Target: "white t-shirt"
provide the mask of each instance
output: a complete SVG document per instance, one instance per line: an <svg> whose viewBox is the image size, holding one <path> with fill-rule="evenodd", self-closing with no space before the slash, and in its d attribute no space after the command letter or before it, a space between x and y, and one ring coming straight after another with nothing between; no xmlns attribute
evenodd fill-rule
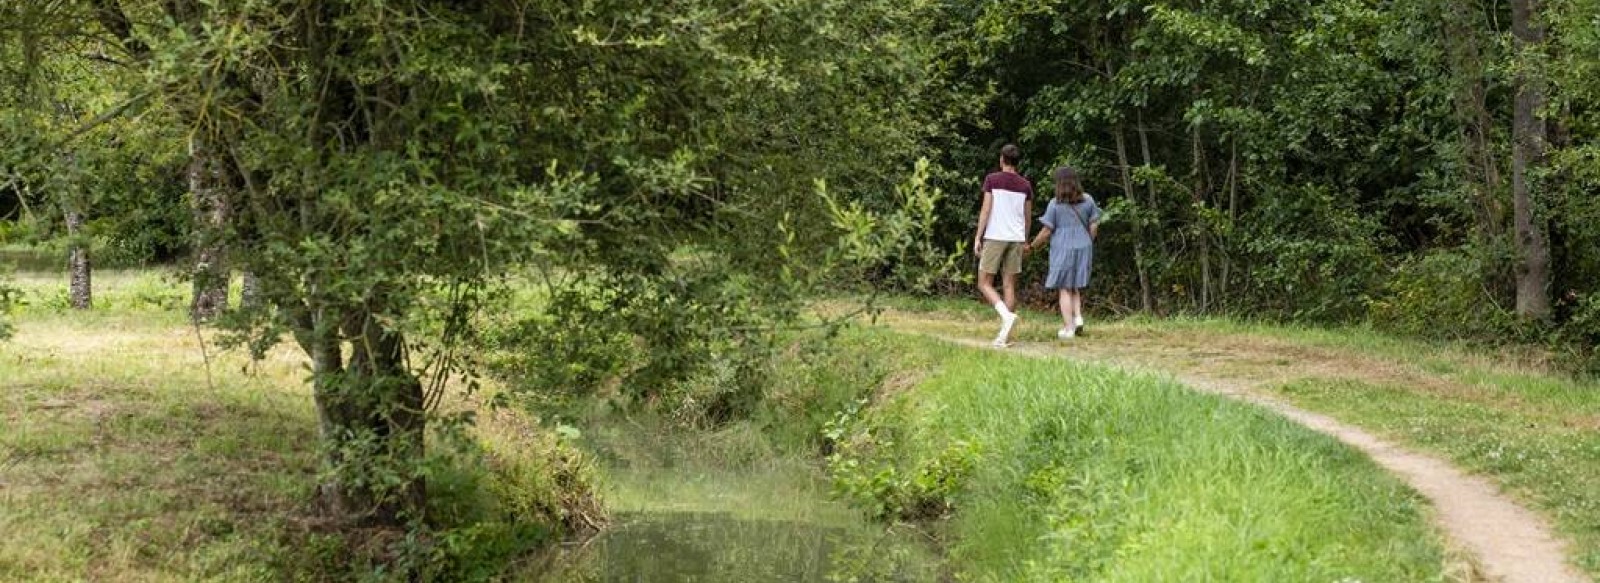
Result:
<svg viewBox="0 0 1600 583"><path fill-rule="evenodd" d="M1004 171L990 174L984 180L983 191L990 194L993 199L987 227L983 235L984 240L1011 242L1024 242L1026 238L1026 228L1028 221L1025 212L1025 204L1033 196L1033 188L1027 180L1018 174Z"/></svg>

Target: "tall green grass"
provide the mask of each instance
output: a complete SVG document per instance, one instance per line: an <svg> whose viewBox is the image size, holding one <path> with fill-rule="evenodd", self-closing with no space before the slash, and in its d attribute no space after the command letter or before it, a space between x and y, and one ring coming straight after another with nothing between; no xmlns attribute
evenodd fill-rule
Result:
<svg viewBox="0 0 1600 583"><path fill-rule="evenodd" d="M1446 558L1416 495L1352 449L1253 407L1193 392L1160 378L1099 367L951 347L924 340L899 339L892 354L939 365L927 379L863 412L842 447L868 466L879 463L909 476L948 457L954 443L978 452L971 469L951 495L952 516L942 527L958 570L978 581L1428 581L1446 579Z"/></svg>

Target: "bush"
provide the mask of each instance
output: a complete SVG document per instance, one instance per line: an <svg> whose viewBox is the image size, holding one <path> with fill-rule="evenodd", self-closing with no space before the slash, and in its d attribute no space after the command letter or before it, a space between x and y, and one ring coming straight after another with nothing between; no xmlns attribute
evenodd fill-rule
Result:
<svg viewBox="0 0 1600 583"><path fill-rule="evenodd" d="M1245 263L1250 266L1250 288L1245 305L1289 319L1322 322L1340 321L1361 315L1376 284L1380 281L1384 264L1379 241L1383 229L1372 217L1361 213L1351 205L1349 193L1337 192L1322 187L1308 186L1273 195L1243 218Z"/></svg>
<svg viewBox="0 0 1600 583"><path fill-rule="evenodd" d="M296 543L318 549L307 554L318 557L316 563L286 566L308 579L461 581L497 580L515 559L556 538L595 531L605 522L589 461L558 434L508 412L496 412L472 426L446 424L430 443L429 455L423 467L429 490L426 523L403 529L355 529L331 535L314 535Z"/></svg>
<svg viewBox="0 0 1600 583"><path fill-rule="evenodd" d="M1556 335L1556 340L1567 363L1574 369L1588 375L1600 376L1600 294L1589 294L1575 297L1573 301L1572 311L1569 318Z"/></svg>
<svg viewBox="0 0 1600 583"><path fill-rule="evenodd" d="M965 485L981 454L978 445L958 439L947 445L936 455L924 460L907 460L898 446L899 439L895 428L906 424L888 420L877 422L856 419L867 402L863 400L841 414L825 428L825 435L836 444L833 453L828 456L828 470L836 495L852 502L879 520L932 520L947 517L955 508L954 499ZM890 420L897 413L889 413Z"/></svg>
<svg viewBox="0 0 1600 583"><path fill-rule="evenodd" d="M1425 255L1403 263L1385 283L1379 296L1369 304L1370 319L1379 327L1402 334L1437 339L1471 339L1504 338L1515 326L1514 317L1500 308L1485 287L1487 268L1483 261L1460 251L1445 251Z"/></svg>
<svg viewBox="0 0 1600 583"><path fill-rule="evenodd" d="M547 302L530 310L533 314L511 322L492 323L486 334L493 349L490 360L493 372L518 394L536 397L546 405L571 406L597 395L623 406L637 406L668 414L683 424L710 427L748 416L759 401L779 324L794 317L783 298L776 299L749 278L693 264L700 261L721 262L720 257L691 257L669 267L666 275L649 277L599 273L588 274L554 292Z"/></svg>
<svg viewBox="0 0 1600 583"><path fill-rule="evenodd" d="M14 328L9 319L10 314L13 308L19 301L21 297L21 291L15 287L11 287L7 281L0 279L0 341L7 340L14 333Z"/></svg>

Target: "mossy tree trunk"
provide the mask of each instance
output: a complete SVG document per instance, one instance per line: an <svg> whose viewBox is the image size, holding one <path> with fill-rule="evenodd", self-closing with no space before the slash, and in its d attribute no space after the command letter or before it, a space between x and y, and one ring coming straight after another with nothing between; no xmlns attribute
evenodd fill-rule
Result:
<svg viewBox="0 0 1600 583"><path fill-rule="evenodd" d="M229 184L226 163L211 140L196 135L190 141L190 162L187 170L194 220L196 258L193 273L193 296L190 310L192 318L198 321L209 321L227 309L230 274L226 262L222 230L226 228L229 215L227 191Z"/></svg>
<svg viewBox="0 0 1600 583"><path fill-rule="evenodd" d="M84 230L84 214L76 209L69 209L64 212L69 241L68 263L69 277L69 300L72 308L82 310L92 309L92 270L89 246Z"/></svg>
<svg viewBox="0 0 1600 583"><path fill-rule="evenodd" d="M312 357L314 391L327 473L317 492L327 513L360 525L400 525L425 518L426 488L419 464L423 456L426 416L422 383L406 365L404 335L383 325L372 312L363 309L305 311L297 317L295 335L302 348Z"/></svg>

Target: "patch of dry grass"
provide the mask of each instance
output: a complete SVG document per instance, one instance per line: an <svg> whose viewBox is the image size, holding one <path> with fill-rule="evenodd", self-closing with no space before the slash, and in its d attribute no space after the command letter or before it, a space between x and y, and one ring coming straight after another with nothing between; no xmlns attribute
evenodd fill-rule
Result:
<svg viewBox="0 0 1600 583"><path fill-rule="evenodd" d="M315 472L315 419L298 361L287 349L252 367L238 355L214 355L210 383L195 334L178 319L75 315L36 315L21 321L16 339L0 346L0 490L0 580L67 580L94 579L128 581L262 579L280 571L286 521L300 513Z"/></svg>

